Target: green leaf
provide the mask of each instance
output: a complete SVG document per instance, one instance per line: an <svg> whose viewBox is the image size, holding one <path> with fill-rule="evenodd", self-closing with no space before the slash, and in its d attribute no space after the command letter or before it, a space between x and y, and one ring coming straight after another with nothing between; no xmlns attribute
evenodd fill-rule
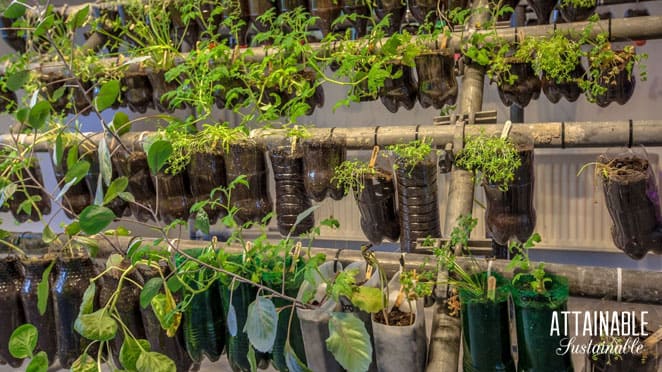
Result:
<svg viewBox="0 0 662 372"><path fill-rule="evenodd" d="M182 284L178 276L177 275L173 275L167 280L166 284L168 289L172 292L177 292L182 288Z"/></svg>
<svg viewBox="0 0 662 372"><path fill-rule="evenodd" d="M24 107L17 110L15 116L18 121L22 123L26 123L27 122L30 110L28 107Z"/></svg>
<svg viewBox="0 0 662 372"><path fill-rule="evenodd" d="M141 308L145 309L150 304L152 300L159 292L163 284L163 279L160 277L154 277L149 280L144 286L140 294L140 304Z"/></svg>
<svg viewBox="0 0 662 372"><path fill-rule="evenodd" d="M171 143L167 141L163 140L157 140L146 150L148 163L150 169L155 175L163 167L173 151Z"/></svg>
<svg viewBox="0 0 662 372"><path fill-rule="evenodd" d="M121 192L118 194L121 199L126 201L129 202L135 202L135 198L134 197L131 193L127 192Z"/></svg>
<svg viewBox="0 0 662 372"><path fill-rule="evenodd" d="M194 228L198 230L199 230L205 234L209 234L210 230L210 223L209 218L206 212L202 209L196 213L194 224Z"/></svg>
<svg viewBox="0 0 662 372"><path fill-rule="evenodd" d="M70 167L65 175L64 180L68 183L73 181L73 185L77 184L82 181L89 171L90 167L90 163L85 160L79 160Z"/></svg>
<svg viewBox="0 0 662 372"><path fill-rule="evenodd" d="M372 360L372 347L369 336L362 321L357 316L352 313L334 313L329 321L329 336L326 340L327 349L332 353L341 366L350 372L367 371Z"/></svg>
<svg viewBox="0 0 662 372"><path fill-rule="evenodd" d="M95 205L89 205L81 212L79 220L81 230L87 234L91 235L99 233L107 227L116 217L114 213L107 207Z"/></svg>
<svg viewBox="0 0 662 372"><path fill-rule="evenodd" d="M84 315L91 314L94 309L94 302L96 291L96 286L95 282L91 282L86 289L83 296L81 305L79 309L79 316Z"/></svg>
<svg viewBox="0 0 662 372"><path fill-rule="evenodd" d="M116 112L110 125L110 129L118 135L120 136L130 131L131 129L131 124L128 115L121 111Z"/></svg>
<svg viewBox="0 0 662 372"><path fill-rule="evenodd" d="M67 22L67 23L71 28L73 30L82 27L85 23L88 17L89 11L89 5L82 8L78 11L72 16L71 16Z"/></svg>
<svg viewBox="0 0 662 372"><path fill-rule="evenodd" d="M109 203L122 193L127 188L128 184L128 178L123 176L113 180L110 184L106 192L103 203L104 205Z"/></svg>
<svg viewBox="0 0 662 372"><path fill-rule="evenodd" d="M122 262L123 260L123 256L115 253L110 255L106 261L106 269L110 269L112 267L121 267Z"/></svg>
<svg viewBox="0 0 662 372"><path fill-rule="evenodd" d="M49 225L46 225L43 230L42 235L42 241L45 243L49 244L56 240L57 239L57 235L53 232Z"/></svg>
<svg viewBox="0 0 662 372"><path fill-rule="evenodd" d="M51 111L51 106L49 102L45 101L41 101L37 103L30 109L27 120L28 124L32 129L37 130L41 129L48 121L50 117Z"/></svg>
<svg viewBox="0 0 662 372"><path fill-rule="evenodd" d="M62 133L59 133L56 138L54 145L53 158L52 157L53 163L56 167L57 167L61 166L62 158L63 160L64 149L63 138Z"/></svg>
<svg viewBox="0 0 662 372"><path fill-rule="evenodd" d="M147 352L151 351L151 347L150 343L146 340L142 339L134 339L127 336L124 340L120 349L119 358L120 362L125 369L130 370L136 370L136 364L139 357L144 351Z"/></svg>
<svg viewBox="0 0 662 372"><path fill-rule="evenodd" d="M351 302L360 309L368 313L376 313L384 308L383 297L381 289L379 288L360 286L357 292L354 292L351 298Z"/></svg>
<svg viewBox="0 0 662 372"><path fill-rule="evenodd" d="M28 80L30 76L30 71L26 70L22 70L11 74L11 75L6 76L6 84L8 89L15 92L21 89Z"/></svg>
<svg viewBox="0 0 662 372"><path fill-rule="evenodd" d="M38 24L33 33L33 37L37 38L41 36L47 32L48 30L52 28L55 18L55 14L51 14L47 16Z"/></svg>
<svg viewBox="0 0 662 372"><path fill-rule="evenodd" d="M78 221L73 221L65 227L65 233L70 237L80 232L80 225Z"/></svg>
<svg viewBox="0 0 662 372"><path fill-rule="evenodd" d="M298 214L294 224L291 229L290 233L295 230L297 225L300 223L310 215L317 209L321 206L317 204L310 207L304 211Z"/></svg>
<svg viewBox="0 0 662 372"><path fill-rule="evenodd" d="M25 14L26 10L26 8L24 4L15 0L11 2L11 3L5 10L3 14L4 17L11 19L15 19L21 17Z"/></svg>
<svg viewBox="0 0 662 372"><path fill-rule="evenodd" d="M250 371L252 372L256 372L257 370L257 363L256 359L255 350L253 346L249 344L248 352L247 355L250 367Z"/></svg>
<svg viewBox="0 0 662 372"><path fill-rule="evenodd" d="M53 260L45 270L42 274L41 282L37 285L37 298L38 302L37 305L39 314L43 316L46 312L48 304L48 298L50 294L50 274L55 264L55 260Z"/></svg>
<svg viewBox="0 0 662 372"><path fill-rule="evenodd" d="M165 355L155 352L149 352L141 353L136 363L136 370L139 372L176 372L176 366L174 362L169 358Z"/></svg>
<svg viewBox="0 0 662 372"><path fill-rule="evenodd" d="M108 186L111 182L112 178L112 169L111 158L110 154L105 137L99 142L98 151L98 158L99 170L101 175L103 179L104 185Z"/></svg>
<svg viewBox="0 0 662 372"><path fill-rule="evenodd" d="M99 244L96 240L89 237L81 236L73 236L72 240L80 244L88 250L89 255L93 258L97 256L99 248Z"/></svg>
<svg viewBox="0 0 662 372"><path fill-rule="evenodd" d="M181 321L181 313L174 313L176 306L176 304L170 292L160 293L152 298L151 305L155 315L168 336L172 337L175 335Z"/></svg>
<svg viewBox="0 0 662 372"><path fill-rule="evenodd" d="M27 323L16 328L12 333L9 340L8 348L10 353L14 358L21 359L31 357L34 350L37 344L38 336L38 331L34 325Z"/></svg>
<svg viewBox="0 0 662 372"><path fill-rule="evenodd" d="M48 363L49 365L47 354L43 351L39 351L30 361L26 368L26 372L48 372Z"/></svg>
<svg viewBox="0 0 662 372"><path fill-rule="evenodd" d="M98 111L102 111L108 108L113 105L119 95L120 89L120 84L118 80L111 80L104 83L99 90L98 94L95 98L95 104Z"/></svg>
<svg viewBox="0 0 662 372"><path fill-rule="evenodd" d="M275 306L271 300L259 295L248 307L247 319L244 329L248 336L249 340L256 350L262 352L269 352L272 348L275 341L277 328L278 316Z"/></svg>
<svg viewBox="0 0 662 372"><path fill-rule="evenodd" d="M98 372L96 361L86 353L84 353L71 365L71 372Z"/></svg>
<svg viewBox="0 0 662 372"><path fill-rule="evenodd" d="M106 309L101 309L88 314L79 314L79 315L74 324L74 329L82 336L89 340L98 341L108 341L114 339L117 333L118 327L117 322L107 313Z"/></svg>
<svg viewBox="0 0 662 372"><path fill-rule="evenodd" d="M235 308L231 302L228 307L226 323L228 331L230 335L230 336L234 337L237 335L238 329L237 316Z"/></svg>

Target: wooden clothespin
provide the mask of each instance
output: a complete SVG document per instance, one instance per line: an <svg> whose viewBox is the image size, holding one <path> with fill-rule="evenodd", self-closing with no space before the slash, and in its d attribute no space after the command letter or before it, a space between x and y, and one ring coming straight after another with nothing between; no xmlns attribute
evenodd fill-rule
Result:
<svg viewBox="0 0 662 372"><path fill-rule="evenodd" d="M371 155L371 157L368 165L370 168L374 168L380 148L378 147L380 146L375 145L373 148Z"/></svg>
<svg viewBox="0 0 662 372"><path fill-rule="evenodd" d="M512 127L512 123L509 119L508 121L506 121L501 133L501 139L507 139L511 131Z"/></svg>

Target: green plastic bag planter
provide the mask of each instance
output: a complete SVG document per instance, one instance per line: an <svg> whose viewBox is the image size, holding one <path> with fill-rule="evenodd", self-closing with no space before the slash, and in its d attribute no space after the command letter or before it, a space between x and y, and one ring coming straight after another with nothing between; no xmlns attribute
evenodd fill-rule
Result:
<svg viewBox="0 0 662 372"><path fill-rule="evenodd" d="M468 372L515 372L514 361L510 353L509 325L508 314L508 297L511 290L510 283L500 275L495 273L497 281L496 301L486 300L485 295L478 297L463 288L459 290L461 305L461 314L463 330L463 371ZM481 273L482 278L486 278L486 273Z"/></svg>
<svg viewBox="0 0 662 372"><path fill-rule="evenodd" d="M561 346L562 339L566 337L562 334L549 336L554 312L567 311L568 283L565 277L550 275L552 281L546 296L540 295L530 288L529 284L534 280L533 275L523 275L517 280L512 291L516 312L518 354L519 358L518 371L525 372L569 372L574 371L570 353L559 355L554 351ZM564 317L559 317L559 329L565 329Z"/></svg>

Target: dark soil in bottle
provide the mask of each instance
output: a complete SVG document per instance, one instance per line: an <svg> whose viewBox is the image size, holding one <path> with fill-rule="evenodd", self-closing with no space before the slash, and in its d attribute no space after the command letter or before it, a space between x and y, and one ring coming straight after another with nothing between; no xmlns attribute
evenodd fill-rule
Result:
<svg viewBox="0 0 662 372"><path fill-rule="evenodd" d="M226 172L228 184L238 177L244 175L248 184L248 187L242 184L237 184L231 195L230 205L238 208L238 212L234 215L235 220L238 224L242 225L250 221L258 223L272 211L272 202L269 195L268 188L268 180L266 167L263 150L253 142L246 141L230 144L229 156L225 156L226 162Z"/></svg>
<svg viewBox="0 0 662 372"><path fill-rule="evenodd" d="M304 185L308 197L318 202L323 200L328 195L335 200L340 200L343 196L344 190L330 181L334 175L334 169L346 159L346 150L343 144L332 137L321 140L311 140L303 142L303 163Z"/></svg>
<svg viewBox="0 0 662 372"><path fill-rule="evenodd" d="M451 105L455 103L458 93L458 87L454 71L454 55L443 52L422 54L415 57L417 76L418 74L418 98L422 107L425 108L432 106L437 109L441 109L446 104Z"/></svg>
<svg viewBox="0 0 662 372"><path fill-rule="evenodd" d="M400 225L396 205L395 187L392 173L379 169L375 175L366 175L363 180L363 189L355 195L361 217L360 220L361 229L370 242L376 245L381 243L383 239L387 239L391 241L396 241L400 236Z"/></svg>
<svg viewBox="0 0 662 372"><path fill-rule="evenodd" d="M158 212L159 218L168 224L177 219L187 220L189 217L189 211L192 204L190 202L191 198L188 194L189 187L184 172L177 174L168 174L163 171L152 176L153 183L157 192L158 204Z"/></svg>
<svg viewBox="0 0 662 372"><path fill-rule="evenodd" d="M152 88L152 100L154 106L158 111L172 113L175 109L179 109L183 108L183 104L177 107L173 107L172 103L168 99L164 99L163 96L166 93L177 89L176 81L168 82L166 81L164 72L153 72L147 75L147 76Z"/></svg>
<svg viewBox="0 0 662 372"><path fill-rule="evenodd" d="M148 108L154 108L153 93L151 83L146 75L136 74L127 74L122 79L122 85L125 89L122 90L122 95L123 101L125 101L132 112L145 113Z"/></svg>
<svg viewBox="0 0 662 372"><path fill-rule="evenodd" d="M401 159L396 159L396 177L398 185L398 199L401 233L400 241L402 252L410 252L415 249L417 239L431 237L436 238L441 237L439 212L437 192L437 163L431 159L427 159L413 166L407 164Z"/></svg>
<svg viewBox="0 0 662 372"><path fill-rule="evenodd" d="M536 15L538 25L549 24L550 16L556 4L556 1L550 0L527 0L527 2L534 11Z"/></svg>
<svg viewBox="0 0 662 372"><path fill-rule="evenodd" d="M604 154L597 160L601 163L608 164L610 170L608 179L602 178L602 182L606 205L613 222L612 231L612 238L615 245L633 259L642 259L649 250L662 253L662 229L660 225L660 207L658 199L658 190L653 173L648 160L641 157L630 154L613 157Z"/></svg>
<svg viewBox="0 0 662 372"><path fill-rule="evenodd" d="M536 220L536 215L533 203L534 179L533 163L534 157L532 148L521 148L519 154L522 164L515 174L515 181L508 185L508 191L501 191L497 185L489 184L484 185L487 203L485 217L487 234L500 245L507 245L509 239L515 238L521 242L525 242L534 231Z"/></svg>
<svg viewBox="0 0 662 372"><path fill-rule="evenodd" d="M563 83L558 83L547 78L544 73L541 78L542 90L551 103L557 103L561 97L565 97L570 102L576 101L583 91L576 82L570 81ZM572 78L580 79L585 74L585 70L581 63L578 63L574 71L570 74Z"/></svg>
<svg viewBox="0 0 662 372"><path fill-rule="evenodd" d="M32 157L30 166L26 169L22 169L20 178L24 181L17 183L17 189L10 200L8 200L9 208L15 220L20 223L30 220L36 222L40 220L40 214L45 215L50 214L51 210L51 206L50 199L46 193L41 187L44 187L44 184L38 160ZM19 211L21 204L28 199L26 193L30 196L38 196L42 199L35 202L31 209L31 213L27 213L23 210ZM13 173L10 178L14 182L18 182L18 177Z"/></svg>
<svg viewBox="0 0 662 372"><path fill-rule="evenodd" d="M63 205L66 209L64 210L66 215L70 218L74 218L81 213L84 208L93 203L93 194L88 188L84 180L80 180L79 182L71 186L63 196L62 201ZM67 163L68 154L71 148L70 146L64 149L62 158L59 165L53 164L53 167L56 179L61 188L66 184L64 179L68 170L66 162Z"/></svg>
<svg viewBox="0 0 662 372"><path fill-rule="evenodd" d="M605 93L595 96L596 102L600 107L607 107L610 103L615 102L621 105L627 103L632 96L634 92L636 80L634 75L628 72L626 68L626 62L616 66L608 66L602 69L598 83L606 89ZM606 77L615 67L619 72L611 78Z"/></svg>
<svg viewBox="0 0 662 372"><path fill-rule="evenodd" d="M55 258L35 257L31 257L21 260L20 267L23 279L20 289L20 296L22 307L25 317L25 322L34 325L38 332L42 337L38 337L37 346L34 352L44 351L47 355L50 364L52 364L56 358L57 348L56 337L43 337L46 335L52 334L55 329L54 307L53 303L52 296L48 296L46 310L43 315L39 314L38 307L38 286L42 281L43 273ZM53 269L49 278L49 282L52 282L54 275Z"/></svg>
<svg viewBox="0 0 662 372"><path fill-rule="evenodd" d="M403 312L396 308L393 308L388 314L388 324L384 318L384 312L380 311L374 314L374 320L379 323L392 326L409 326L415 323L415 314Z"/></svg>
<svg viewBox="0 0 662 372"><path fill-rule="evenodd" d="M377 0L376 5L374 9L375 15L378 21L380 21L388 15L390 20L387 32L389 36L390 35L399 31L402 20L406 10L404 3L399 0Z"/></svg>
<svg viewBox="0 0 662 372"><path fill-rule="evenodd" d="M51 292L53 299L54 309L55 329L57 337L58 353L58 358L62 367L70 368L73 362L82 354L89 342L81 336L74 329L74 323L78 315L84 293L88 286L91 279L97 275L94 264L88 256L78 256L74 257L59 257L55 266L56 273Z"/></svg>
<svg viewBox="0 0 662 372"><path fill-rule="evenodd" d="M559 6L559 8L561 15L566 22L574 22L583 21L587 19L594 13L596 9L596 5L588 7L579 7L569 3L564 5Z"/></svg>
<svg viewBox="0 0 662 372"><path fill-rule="evenodd" d="M513 104L523 108L527 106L532 99L538 99L541 88L541 82L531 67L528 63L516 62L511 63L510 74L518 76L512 85L504 81L498 85L498 90L499 96L504 105L509 106Z"/></svg>
<svg viewBox="0 0 662 372"><path fill-rule="evenodd" d="M134 144L129 147L131 153L121 148L116 150L111 158L114 170L115 168L119 175L127 177L128 181L127 191L131 193L135 199L135 203L129 203L132 214L138 221L145 222L153 219L152 214L146 209L138 204L151 208L155 207L155 192L151 177L146 154L138 144Z"/></svg>
<svg viewBox="0 0 662 372"><path fill-rule="evenodd" d="M0 361L8 364L14 368L20 367L23 360L14 358L10 353L8 347L9 340L12 333L17 327L25 323L25 319L22 305L20 297L22 278L19 270L17 257L9 256L0 259L0 316L3 321L3 325L0 329Z"/></svg>
<svg viewBox="0 0 662 372"><path fill-rule="evenodd" d="M276 212L279 231L283 236L287 236L291 231L293 236L297 236L310 230L314 225L314 215L310 214L296 226L294 226L298 215L312 206L311 202L307 197L304 185L303 156L303 152L298 149L292 150L290 146L280 146L269 151L270 158L275 181L276 207Z"/></svg>
<svg viewBox="0 0 662 372"><path fill-rule="evenodd" d="M222 155L213 153L197 153L192 155L191 161L187 168L187 172L192 198L192 204L204 200L209 200L214 189L223 186L227 186L226 177L225 161ZM214 224L219 218L227 215L227 211L223 208L219 206L213 207L208 205L204 209L208 216L210 224ZM223 205L227 204L224 194L217 190L214 195L215 200Z"/></svg>
<svg viewBox="0 0 662 372"><path fill-rule="evenodd" d="M398 70L402 72L401 76L398 78L389 78L384 81L384 85L380 93L380 100L390 113L396 113L399 107L403 107L408 110L411 110L415 105L417 97L417 84L413 77L413 73L411 67L402 65L393 65L393 73L395 74Z"/></svg>

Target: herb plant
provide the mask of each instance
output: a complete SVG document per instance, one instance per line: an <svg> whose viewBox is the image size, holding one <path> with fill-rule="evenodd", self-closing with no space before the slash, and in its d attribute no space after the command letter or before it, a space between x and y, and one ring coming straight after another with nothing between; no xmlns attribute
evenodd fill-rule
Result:
<svg viewBox="0 0 662 372"><path fill-rule="evenodd" d="M455 164L459 167L467 170L473 173L475 182L485 182L493 184L499 184L499 188L504 191L508 189L508 185L514 180L516 170L521 166L521 161L517 147L511 140L485 134L484 132L479 135L468 138L465 146L456 157Z"/></svg>
<svg viewBox="0 0 662 372"><path fill-rule="evenodd" d="M404 166L411 169L418 164L424 161L429 156L432 151L432 140L427 141L425 138L421 140L415 140L405 144L397 144L388 146L387 149L392 152L403 162Z"/></svg>

